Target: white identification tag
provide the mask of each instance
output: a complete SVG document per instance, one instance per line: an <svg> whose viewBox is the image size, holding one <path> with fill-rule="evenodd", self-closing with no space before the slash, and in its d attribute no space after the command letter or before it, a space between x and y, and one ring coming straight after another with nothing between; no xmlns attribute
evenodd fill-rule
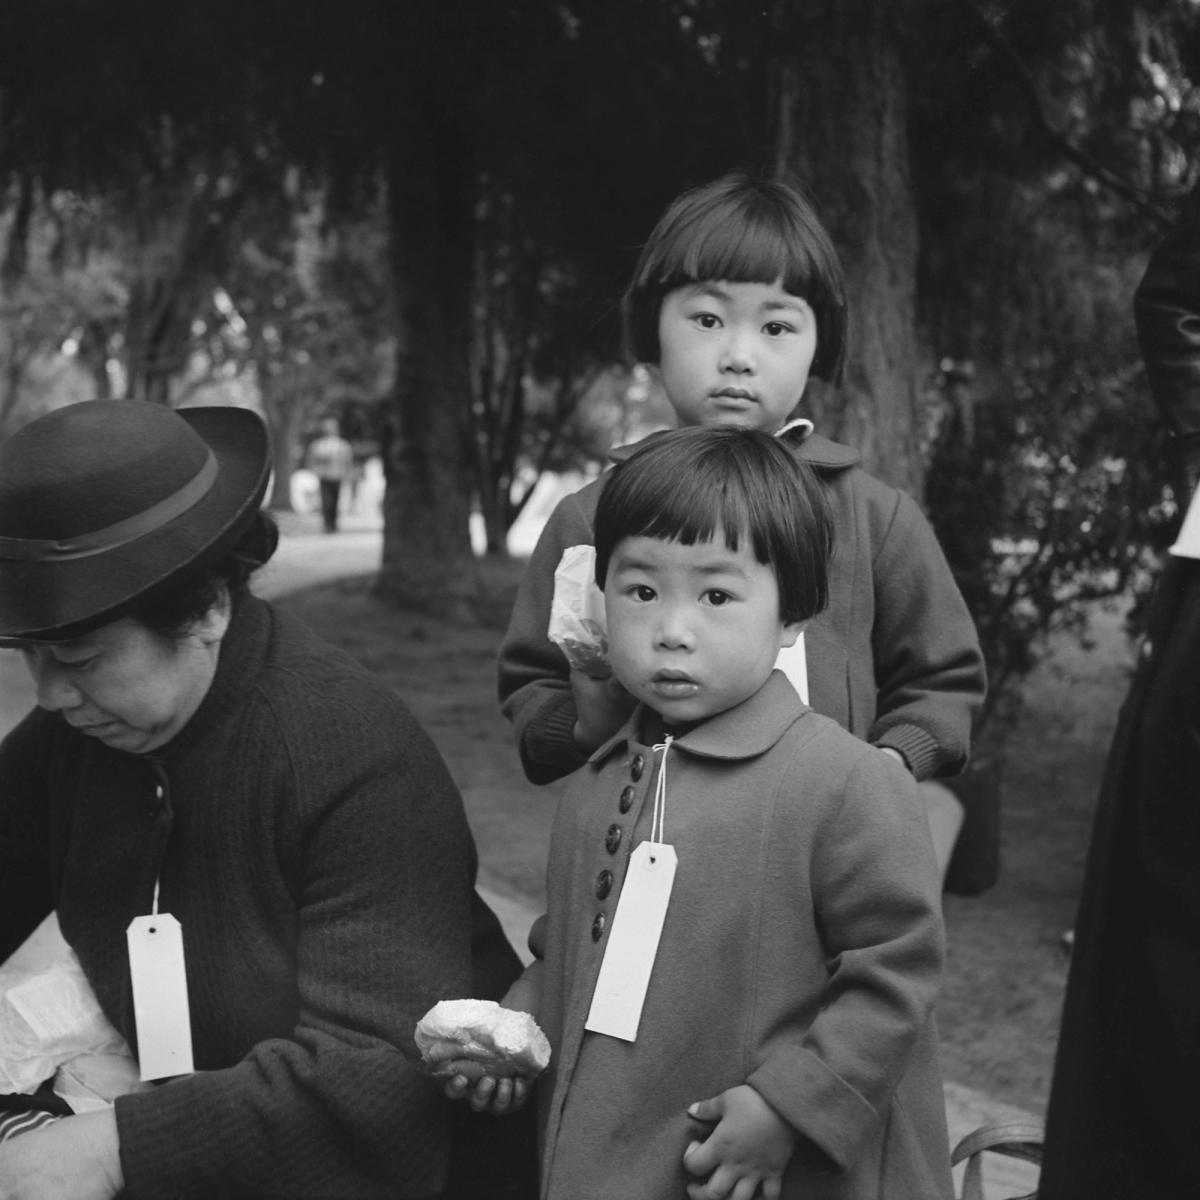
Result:
<svg viewBox="0 0 1200 1200"><path fill-rule="evenodd" d="M639 1022L663 927L677 866L677 855L672 845L643 842L632 853L611 928L585 1028L632 1042L636 1039Z"/></svg>
<svg viewBox="0 0 1200 1200"><path fill-rule="evenodd" d="M194 1069L182 931L179 921L167 912L134 918L127 930L127 938L137 1035L140 1078L144 1081L191 1073Z"/></svg>
<svg viewBox="0 0 1200 1200"><path fill-rule="evenodd" d="M804 634L802 630L793 646L781 648L775 664L777 669L781 670L792 684L802 702L807 705L809 701L808 679Z"/></svg>
<svg viewBox="0 0 1200 1200"><path fill-rule="evenodd" d="M1170 547L1169 552L1172 556L1200 559L1200 488L1198 488L1192 497L1175 544Z"/></svg>

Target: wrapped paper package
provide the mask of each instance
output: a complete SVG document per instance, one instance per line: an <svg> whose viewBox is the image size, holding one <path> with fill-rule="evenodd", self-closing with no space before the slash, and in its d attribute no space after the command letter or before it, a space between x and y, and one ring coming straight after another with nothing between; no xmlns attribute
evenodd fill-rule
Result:
<svg viewBox="0 0 1200 1200"><path fill-rule="evenodd" d="M592 545L577 545L565 549L555 572L555 585L548 631L549 640L561 648L571 667L599 679L607 678L612 673L607 658L607 642L604 599L594 580L595 551Z"/></svg>
<svg viewBox="0 0 1200 1200"><path fill-rule="evenodd" d="M52 913L0 969L0 1093L32 1094L46 1079L54 1078L54 1090L78 1113L106 1107L117 1095L139 1088L137 1063L127 1043L104 1015L75 954L65 942Z"/></svg>

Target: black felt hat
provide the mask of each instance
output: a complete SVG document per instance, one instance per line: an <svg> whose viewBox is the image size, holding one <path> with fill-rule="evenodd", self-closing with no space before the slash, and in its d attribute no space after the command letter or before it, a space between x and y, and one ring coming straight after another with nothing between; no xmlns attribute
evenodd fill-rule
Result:
<svg viewBox="0 0 1200 1200"><path fill-rule="evenodd" d="M270 458L266 426L252 411L231 407L198 407L176 410L148 402L94 400L62 407L28 424L0 446L0 643L68 640L116 620L193 571L220 559L236 542L259 510L269 476Z"/></svg>

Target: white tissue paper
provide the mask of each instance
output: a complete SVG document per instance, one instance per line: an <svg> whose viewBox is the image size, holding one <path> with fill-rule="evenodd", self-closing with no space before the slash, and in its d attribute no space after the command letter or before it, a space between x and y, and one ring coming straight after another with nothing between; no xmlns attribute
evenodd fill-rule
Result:
<svg viewBox="0 0 1200 1200"><path fill-rule="evenodd" d="M561 648L571 666L597 679L604 679L612 674L607 657L608 648L603 595L594 582L595 552L592 545L575 545L564 550L555 573L555 586L548 631L549 640Z"/></svg>
<svg viewBox="0 0 1200 1200"><path fill-rule="evenodd" d="M127 1043L104 1015L76 956L61 936L55 915L51 914L0 969L0 1092L24 1094L33 1093L44 1080L55 1077L55 1089L78 1113L107 1106L115 1096L134 1089L138 1079L137 1064Z"/></svg>

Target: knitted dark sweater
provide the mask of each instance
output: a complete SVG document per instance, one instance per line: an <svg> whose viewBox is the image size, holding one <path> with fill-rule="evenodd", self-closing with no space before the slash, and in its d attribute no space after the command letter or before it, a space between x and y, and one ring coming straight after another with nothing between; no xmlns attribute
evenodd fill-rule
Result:
<svg viewBox="0 0 1200 1200"><path fill-rule="evenodd" d="M188 726L154 757L125 755L78 734L56 715L35 711L0 746L0 960L53 906L110 1020L135 1043L124 929L135 915L149 913L156 876L161 882L160 908L183 923L196 1074L116 1102L122 1164L131 1200L227 1196L334 1197L429 1196L442 1186L450 1145L448 1106L417 1066L412 1027L431 1004L445 996L499 996L519 966L494 917L473 891L476 859L459 795L433 744L398 697L360 667L260 600L241 603L224 639L213 685Z"/></svg>

